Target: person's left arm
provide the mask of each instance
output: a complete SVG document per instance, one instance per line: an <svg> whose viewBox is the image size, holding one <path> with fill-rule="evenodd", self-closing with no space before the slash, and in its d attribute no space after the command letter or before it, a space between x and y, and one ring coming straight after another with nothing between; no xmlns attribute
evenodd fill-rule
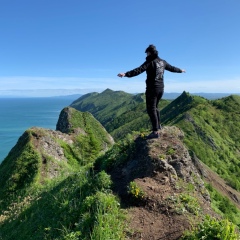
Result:
<svg viewBox="0 0 240 240"><path fill-rule="evenodd" d="M166 62L165 69L171 72L181 73L184 72L184 73L187 72L183 69L178 68L173 66Z"/></svg>

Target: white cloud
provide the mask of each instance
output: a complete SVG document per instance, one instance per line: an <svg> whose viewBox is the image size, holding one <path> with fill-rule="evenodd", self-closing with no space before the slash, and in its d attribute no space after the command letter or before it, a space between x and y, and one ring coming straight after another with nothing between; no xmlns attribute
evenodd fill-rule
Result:
<svg viewBox="0 0 240 240"><path fill-rule="evenodd" d="M79 90L91 90L97 89L100 91L109 88L113 90L120 90L131 93L141 92L145 91L145 77L127 78L126 77L122 78L117 77L113 78L89 78L67 77L43 77L17 76L15 77L0 77L0 84L1 88L0 95L2 95L4 90L8 92L20 90L42 90L46 89L51 90L68 90L75 93ZM224 79L220 80L188 80L177 77L175 79L167 77L165 81L165 92L180 92L186 91L192 93L197 93L201 92L210 93L240 93L240 82L238 78L227 80Z"/></svg>
<svg viewBox="0 0 240 240"><path fill-rule="evenodd" d="M116 78L88 78L66 77L31 77L27 76L27 77L22 76L20 77L0 77L1 90L12 90L10 89L19 90L50 89L88 89L93 88L104 89L109 88L115 90L123 90L136 92L137 91L144 91L145 85L144 81L138 79L120 78L116 76Z"/></svg>

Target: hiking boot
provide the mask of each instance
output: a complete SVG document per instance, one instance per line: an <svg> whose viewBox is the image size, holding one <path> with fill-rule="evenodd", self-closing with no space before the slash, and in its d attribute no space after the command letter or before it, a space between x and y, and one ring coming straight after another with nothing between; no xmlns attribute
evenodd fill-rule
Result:
<svg viewBox="0 0 240 240"><path fill-rule="evenodd" d="M158 132L156 133L153 132L151 133L147 136L147 139L150 139L159 138L159 133Z"/></svg>

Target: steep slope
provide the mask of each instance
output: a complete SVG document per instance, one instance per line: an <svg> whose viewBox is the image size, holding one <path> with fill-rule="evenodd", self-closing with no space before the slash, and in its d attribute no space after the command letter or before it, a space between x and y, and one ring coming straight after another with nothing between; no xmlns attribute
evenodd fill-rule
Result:
<svg viewBox="0 0 240 240"><path fill-rule="evenodd" d="M145 99L145 94L140 94L134 95L126 93L119 91L113 91L108 89L103 92L99 94L95 93L87 94L78 99L71 104L71 107L75 108L80 111L87 111L93 114L96 119L101 122L108 132L113 136L116 141L125 137L127 133L134 131L138 131L141 129L151 129L151 124L148 116L146 112ZM160 103L160 109L164 108L171 101L167 100L162 100Z"/></svg>
<svg viewBox="0 0 240 240"><path fill-rule="evenodd" d="M16 144L5 159L0 166L0 196L3 197L13 194L18 190L25 189L29 186L35 184L43 184L47 180L58 176L62 174L67 176L67 173L71 172L75 169L79 169L79 166L89 163L102 152L106 151L114 142L112 138L97 120L89 113L82 113L72 108L65 108L61 112L57 126L57 131L40 128L33 128L29 129L21 136Z"/></svg>
<svg viewBox="0 0 240 240"><path fill-rule="evenodd" d="M106 89L106 90L99 94L95 93L82 96L71 104L71 107L73 107L80 111L84 112L87 111L92 113L96 119L102 123L104 125L119 115L135 106L140 102L143 102L143 99L139 96L134 96L131 94L126 93L121 91L116 92L109 89Z"/></svg>
<svg viewBox="0 0 240 240"><path fill-rule="evenodd" d="M239 102L240 96L236 95L229 96L221 99L211 101L199 96L190 95L189 93L183 92L180 96L173 101L161 101L159 108L162 109L161 114L161 118L164 125L175 125L180 127L185 133L185 144L196 154L199 159L205 163L214 171L226 180L228 184L238 190L240 190L240 182L239 180L240 168L239 164L240 160L240 130L240 106ZM134 106L128 105L129 109L122 110L122 108L111 108L113 102L103 101L108 98L117 99L120 93L107 90L101 94L96 94L91 97L85 96L83 101L78 101L80 108L84 103L85 99L92 108L88 108L94 115L106 128L116 140L123 139L129 132L150 129L149 120L145 110L144 102L134 103ZM105 116L105 110L110 108L113 114L110 119L108 115ZM145 99L142 95L138 95L141 99ZM95 106L96 102L95 97L99 105ZM91 105L92 100L94 104Z"/></svg>
<svg viewBox="0 0 240 240"><path fill-rule="evenodd" d="M163 120L166 125L177 125L185 132L185 144L193 151L194 151L198 158L209 166L213 170L221 176L233 187L238 190L240 190L240 184L239 179L240 169L239 165L240 161L240 147L239 142L240 136L239 132L240 126L240 111L239 96L230 96L222 99L210 101L203 98L189 95L189 94L184 93L170 104L163 110Z"/></svg>
<svg viewBox="0 0 240 240"><path fill-rule="evenodd" d="M213 101L213 106L217 108L223 117L218 119L218 122L220 122L219 126L214 127L218 128L219 131L222 126L224 126L223 130L228 134L233 141L235 146L239 149L240 149L240 140L239 142L240 136L240 130L239 132L240 126L240 96L236 95L232 95L225 98ZM225 135L225 132L223 132L222 135Z"/></svg>
<svg viewBox="0 0 240 240"><path fill-rule="evenodd" d="M207 166L203 163L201 161L201 164L198 159L197 161L197 165L200 163L200 165L198 166L196 166L200 173L202 174L202 178L220 193L223 197L228 197L226 198L231 199L231 201L239 210L240 208L240 192L237 191L229 186L219 175L214 172Z"/></svg>
<svg viewBox="0 0 240 240"><path fill-rule="evenodd" d="M62 141L67 144L71 145L73 142L70 136L50 130L39 128L31 128L24 132L24 133L20 138L1 165L0 172L0 195L2 196L23 188L35 182L41 183L45 178L49 179L54 177L60 173L60 169L67 171L71 165L66 163L69 162L64 155L64 151L59 142Z"/></svg>
<svg viewBox="0 0 240 240"><path fill-rule="evenodd" d="M73 108L69 107L68 108L64 108L61 112L57 123L56 130L58 130L64 133L72 134L73 133L77 134L80 133L84 136L85 135L87 135L92 142L90 142L91 147L96 149L99 152L104 151L110 146L114 143L114 142L113 138L112 138L101 124L101 123L96 120L91 113L87 112L80 112ZM101 144L98 147L97 144Z"/></svg>
<svg viewBox="0 0 240 240"><path fill-rule="evenodd" d="M124 159L120 150L113 161L111 152L97 161L95 165L97 169L106 169L111 176L114 184L114 192L120 197L122 206L126 209L130 217L129 226L128 239L162 239L169 240L178 239L182 236L183 232L202 219L205 214L216 216L216 214L211 210L209 193L206 189L193 160L182 142L184 135L182 131L176 127L164 127L160 139L147 140L142 136L137 136L125 150L126 155Z"/></svg>
<svg viewBox="0 0 240 240"><path fill-rule="evenodd" d="M81 229L88 240L92 232L88 229L93 229L93 223L87 218L90 208L85 202L90 195L98 197L98 191L109 189L110 185L110 180L103 172L95 175L89 174L93 163L96 157L102 154L112 146L114 142L112 138L95 118L89 113L82 113L72 108L64 108L60 114L56 131L36 127L26 130L0 166L0 239L9 240L22 240L63 239L72 239L72 229L85 212L86 220L80 219L83 223ZM118 214L117 202L112 194L101 194L105 201L111 200L112 207L115 207L115 218ZM77 229L73 236L80 236L81 232ZM97 181L103 178L106 182ZM118 234L117 230L111 235ZM120 222L117 229L121 229ZM97 219L97 211L92 214L95 214Z"/></svg>
<svg viewBox="0 0 240 240"><path fill-rule="evenodd" d="M194 96L184 91L178 98L170 102L161 101L160 106L163 125L175 125L181 128L185 134L184 142L188 148L194 152L198 158L202 161L225 180L218 189L221 192L226 194L231 201L238 205L238 200L234 199L238 194L231 194L234 190L228 190L229 185L239 191L240 157L240 146L239 148L240 138L240 107L239 103L240 96L236 95L229 96L221 99L211 101L199 96ZM132 109L121 114L110 121L105 126L108 130L117 140L122 138L133 131L150 129L148 117L145 111L144 101ZM116 92L111 92L113 98ZM220 188L224 188L223 192ZM215 187L218 187L216 183ZM213 183L214 181L209 181Z"/></svg>

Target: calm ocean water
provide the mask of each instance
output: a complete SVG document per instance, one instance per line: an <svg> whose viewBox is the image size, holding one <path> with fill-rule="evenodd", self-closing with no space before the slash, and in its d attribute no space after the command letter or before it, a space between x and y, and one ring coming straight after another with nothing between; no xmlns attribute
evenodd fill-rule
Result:
<svg viewBox="0 0 240 240"><path fill-rule="evenodd" d="M19 137L29 128L34 126L46 128L55 130L58 119L60 113L63 108L70 105L77 98L71 97L53 97L51 98L0 98L0 163L2 162L12 148L16 143Z"/></svg>

